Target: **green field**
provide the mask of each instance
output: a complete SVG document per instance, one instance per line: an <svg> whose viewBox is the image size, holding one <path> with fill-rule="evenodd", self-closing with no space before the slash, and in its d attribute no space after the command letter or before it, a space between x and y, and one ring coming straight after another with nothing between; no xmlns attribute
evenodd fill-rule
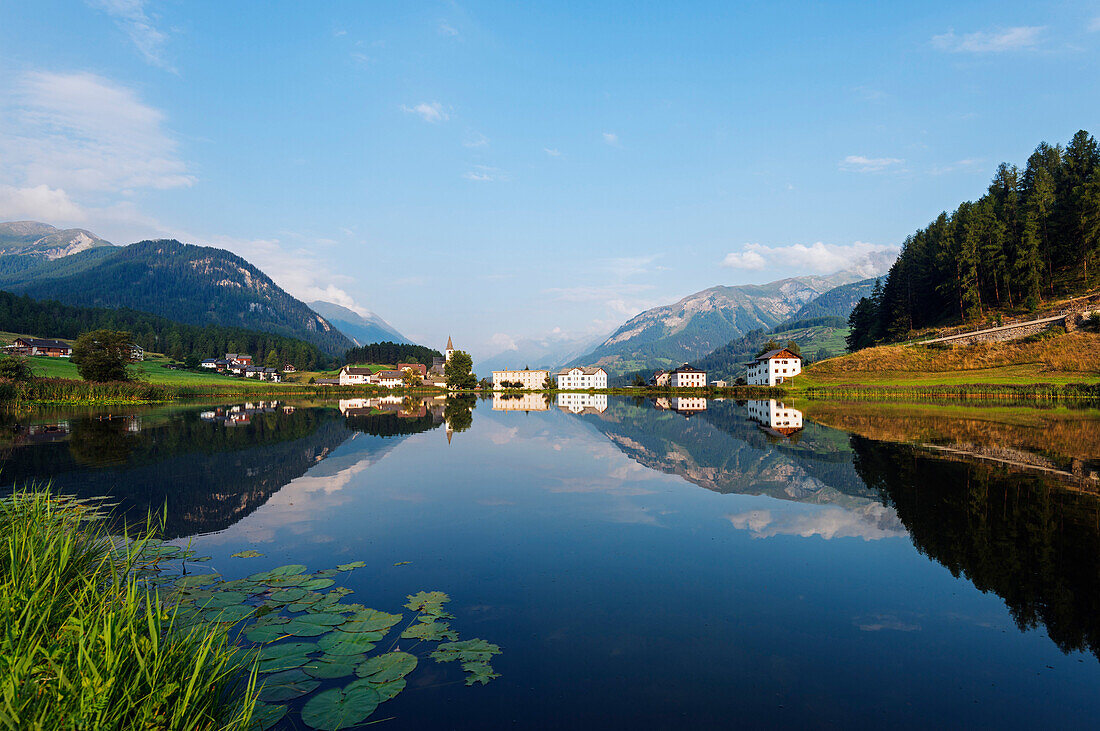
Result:
<svg viewBox="0 0 1100 731"><path fill-rule="evenodd" d="M268 389L278 385L214 373L200 373L178 370L170 370L164 367L168 360L161 357L153 357L132 365L131 369L136 379L157 384L188 386L220 385L236 388L261 388ZM39 356L27 358L34 373L38 377L82 380L75 365L70 359Z"/></svg>
<svg viewBox="0 0 1100 731"><path fill-rule="evenodd" d="M861 372L857 373L815 374L812 366L783 387L793 392L814 387L847 386L878 386L921 387L971 385L1019 385L1042 384L1064 385L1072 383L1100 384L1100 373L1088 373L1044 370L1037 364L1019 364L985 368L980 368L949 372L916 372L885 370L873 373Z"/></svg>

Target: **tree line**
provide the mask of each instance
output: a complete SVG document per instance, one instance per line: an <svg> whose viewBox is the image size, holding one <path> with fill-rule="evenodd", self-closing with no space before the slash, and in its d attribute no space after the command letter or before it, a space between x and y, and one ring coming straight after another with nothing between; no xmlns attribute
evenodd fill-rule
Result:
<svg viewBox="0 0 1100 731"><path fill-rule="evenodd" d="M433 364L433 359L443 357L440 352L426 346L411 344L402 344L387 341L376 343L350 349L346 352L345 361L350 364L361 363L384 364L413 363L420 363L430 368Z"/></svg>
<svg viewBox="0 0 1100 731"><path fill-rule="evenodd" d="M1022 169L1004 162L997 169L985 195L976 201L963 203L950 214L945 212L906 239L899 257L883 280L877 283L870 297L862 298L850 314L849 351L906 338L912 331L949 323L977 321L1004 309L1035 311L1045 300L1082 292L1097 282L1096 260L1100 252L1100 147L1089 133L1081 129L1065 147L1041 142Z"/></svg>
<svg viewBox="0 0 1100 731"><path fill-rule="evenodd" d="M134 343L151 352L160 352L180 361L197 358L222 357L227 351L251 354L255 363L278 368L289 362L300 370L317 370L333 366L338 360L325 354L312 344L290 337L242 328L218 325L188 325L137 310L83 307L63 304L55 301L38 301L26 295L22 296L0 291L0 321L8 332L28 333L43 337L73 339L86 332L96 330L126 331L131 333Z"/></svg>

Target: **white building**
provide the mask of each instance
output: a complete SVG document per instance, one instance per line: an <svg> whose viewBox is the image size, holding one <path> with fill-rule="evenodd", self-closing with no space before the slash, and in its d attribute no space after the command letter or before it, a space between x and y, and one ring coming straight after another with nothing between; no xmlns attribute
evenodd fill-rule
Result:
<svg viewBox="0 0 1100 731"><path fill-rule="evenodd" d="M788 407L784 403L773 400L749 400L746 407L750 417L756 421L766 426L770 430L785 435L793 433L803 428L803 416L801 411Z"/></svg>
<svg viewBox="0 0 1100 731"><path fill-rule="evenodd" d="M801 372L801 358L785 348L781 348L764 353L757 357L755 363L749 366L747 374L747 384L752 385L758 385L773 386L784 383L787 379L792 378Z"/></svg>
<svg viewBox="0 0 1100 731"><path fill-rule="evenodd" d="M542 390L550 376L549 370L504 370L502 371L493 371L493 390L507 389L522 390Z"/></svg>
<svg viewBox="0 0 1100 731"><path fill-rule="evenodd" d="M574 367L563 369L556 374L557 389L573 390L584 389L606 389L608 385L608 374L600 367Z"/></svg>
<svg viewBox="0 0 1100 731"><path fill-rule="evenodd" d="M367 367L344 366L339 373L339 385L343 386L348 385L364 385L369 383L373 373L371 369Z"/></svg>
<svg viewBox="0 0 1100 731"><path fill-rule="evenodd" d="M669 377L669 385L673 388L704 388L707 384L707 375L706 371L699 370L686 363L670 372Z"/></svg>
<svg viewBox="0 0 1100 731"><path fill-rule="evenodd" d="M370 383L385 387L400 387L404 385L404 372L397 370L383 370L368 380Z"/></svg>
<svg viewBox="0 0 1100 731"><path fill-rule="evenodd" d="M603 413L608 407L608 396L604 394L574 393L558 393L556 404L561 410L574 414L591 413Z"/></svg>

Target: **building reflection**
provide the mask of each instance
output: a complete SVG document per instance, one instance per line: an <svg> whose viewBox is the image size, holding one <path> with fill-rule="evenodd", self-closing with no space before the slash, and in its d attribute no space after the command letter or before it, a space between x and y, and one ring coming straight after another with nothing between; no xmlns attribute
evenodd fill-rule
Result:
<svg viewBox="0 0 1100 731"><path fill-rule="evenodd" d="M803 416L801 411L787 406L782 402L772 400L749 400L746 405L746 410L751 418L765 427L765 431L780 436L790 437L789 436L803 429Z"/></svg>
<svg viewBox="0 0 1100 731"><path fill-rule="evenodd" d="M604 394L574 393L558 393L556 406L563 411L574 414L596 414L606 412L608 405L608 396Z"/></svg>
<svg viewBox="0 0 1100 731"><path fill-rule="evenodd" d="M655 407L660 410L672 410L688 416L706 411L707 407L707 399L704 397L657 397L654 402Z"/></svg>
<svg viewBox="0 0 1100 731"><path fill-rule="evenodd" d="M493 411L547 411L550 406L549 397L540 392L524 392L520 393L494 392L492 406Z"/></svg>

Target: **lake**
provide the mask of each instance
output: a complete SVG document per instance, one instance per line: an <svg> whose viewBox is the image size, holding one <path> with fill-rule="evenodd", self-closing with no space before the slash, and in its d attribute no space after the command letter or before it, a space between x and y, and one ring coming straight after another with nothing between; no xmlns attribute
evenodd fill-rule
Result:
<svg viewBox="0 0 1100 731"><path fill-rule="evenodd" d="M370 716L395 728L714 728L736 726L1071 726L1092 723L1100 711L1100 414L1093 408L620 398L585 394L533 395L465 402L372 400L229 403L88 409L37 409L3 414L1 479L7 487L51 480L55 490L87 497L105 495L132 521L166 509L165 536L212 559L199 567L233 579L295 562L317 570L361 559L367 566L341 576L350 600L399 613L407 595L424 589L445 591L456 631L500 645L495 681L467 688L458 663L437 664L424 653L405 690ZM248 548L263 557L231 557Z"/></svg>

